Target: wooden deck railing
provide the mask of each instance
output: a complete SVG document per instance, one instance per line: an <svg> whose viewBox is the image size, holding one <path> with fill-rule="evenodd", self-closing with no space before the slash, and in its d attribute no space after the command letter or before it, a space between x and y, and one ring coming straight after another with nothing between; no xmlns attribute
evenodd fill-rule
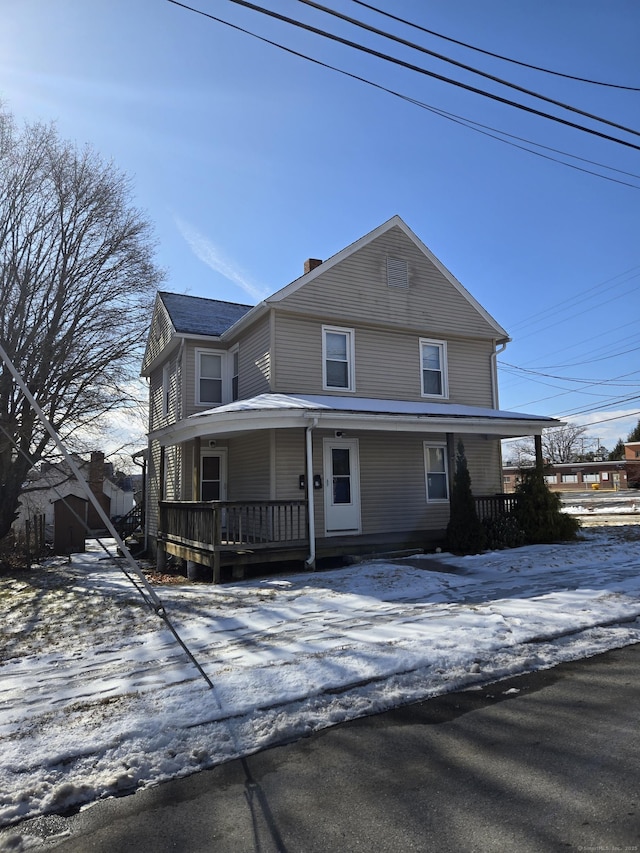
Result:
<svg viewBox="0 0 640 853"><path fill-rule="evenodd" d="M490 496L481 496L475 497L476 512L480 520L487 519L494 519L500 516L512 514L518 502L518 495L512 493L510 494L498 494Z"/></svg>
<svg viewBox="0 0 640 853"><path fill-rule="evenodd" d="M308 532L305 500L291 501L227 501L195 502L161 501L159 505L158 543L171 552L189 559L203 558L213 566L215 580L219 578L221 551L252 550L302 546L308 542Z"/></svg>

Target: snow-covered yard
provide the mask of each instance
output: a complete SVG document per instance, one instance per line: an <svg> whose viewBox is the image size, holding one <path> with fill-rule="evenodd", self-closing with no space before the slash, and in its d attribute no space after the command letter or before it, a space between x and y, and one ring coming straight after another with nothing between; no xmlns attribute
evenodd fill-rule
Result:
<svg viewBox="0 0 640 853"><path fill-rule="evenodd" d="M273 576L218 587L186 583L157 589L175 625L215 686L211 690L160 619L145 606L130 582L96 545L88 553L0 581L0 826L189 773L337 723L398 705L640 641L640 524L586 528L577 543L522 548L462 558L446 554L366 563L332 571Z"/></svg>

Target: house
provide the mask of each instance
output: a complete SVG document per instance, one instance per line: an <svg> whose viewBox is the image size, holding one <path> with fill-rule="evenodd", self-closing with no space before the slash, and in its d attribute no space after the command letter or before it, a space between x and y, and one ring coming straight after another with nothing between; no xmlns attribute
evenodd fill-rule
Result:
<svg viewBox="0 0 640 853"><path fill-rule="evenodd" d="M103 527L97 512L87 499L84 490L65 461L58 463L43 463L38 469L31 472L29 480L20 498L19 514L13 526L14 532L19 536L24 531L27 521L44 514L46 541L54 543L71 542L75 545L84 538L87 530L97 530ZM109 518L116 518L127 514L133 507L133 488L128 479L115 474L111 463L105 461L104 452L93 451L88 461L75 454L73 459ZM70 549L61 546L65 551Z"/></svg>
<svg viewBox="0 0 640 853"><path fill-rule="evenodd" d="M640 489L640 442L637 441L624 443L624 453L625 469L629 487L636 489Z"/></svg>
<svg viewBox="0 0 640 853"><path fill-rule="evenodd" d="M319 557L434 545L441 541L449 518L449 500L457 441L462 439L475 495L494 495L502 491L500 439L533 434L539 450L542 429L559 424L551 418L499 410L496 359L509 340L508 334L453 276L398 216L394 217L327 260L308 259L302 276L254 306L163 292L157 294L142 370L150 385L147 533L161 565L167 553L213 567L216 581L224 565L290 554L312 566Z"/></svg>

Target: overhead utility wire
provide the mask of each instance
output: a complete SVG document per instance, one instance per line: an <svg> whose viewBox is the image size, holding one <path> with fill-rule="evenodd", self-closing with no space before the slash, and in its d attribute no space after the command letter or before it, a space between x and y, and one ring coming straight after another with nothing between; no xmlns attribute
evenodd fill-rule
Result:
<svg viewBox="0 0 640 853"><path fill-rule="evenodd" d="M312 0L297 0L302 4L316 9L372 33L435 58L459 68L479 76L566 110L640 137L640 132L612 121L600 117L531 90L456 60L400 37L392 34L352 17L339 12ZM241 0L230 0L230 2L241 2Z"/></svg>
<svg viewBox="0 0 640 853"><path fill-rule="evenodd" d="M227 0L230 2L320 36L396 65L457 87L526 112L584 132L597 137L640 151L640 145L619 138L542 111L501 96L461 82L376 50L281 14L265 9L245 0ZM214 17L174 0L167 0L174 4L209 17ZM632 134L640 135L638 131L629 130ZM597 120L607 123L604 119Z"/></svg>
<svg viewBox="0 0 640 853"><path fill-rule="evenodd" d="M351 0L356 4L378 13L386 17L425 33L469 49L473 51L523 67L551 75L583 83L634 92L640 92L640 87L636 87L599 81L553 70L521 61L493 52L445 35L395 15L361 0Z"/></svg>
<svg viewBox="0 0 640 853"><path fill-rule="evenodd" d="M256 39L261 42L277 48L285 52L394 96L437 115L497 141L547 160L608 181L635 189L640 189L638 185L590 170L509 141L509 139L515 139L543 149L621 174L640 179L640 175L622 170L523 138L457 115L435 107L363 77L300 52L245 28L175 0L167 0L172 4L193 12Z"/></svg>

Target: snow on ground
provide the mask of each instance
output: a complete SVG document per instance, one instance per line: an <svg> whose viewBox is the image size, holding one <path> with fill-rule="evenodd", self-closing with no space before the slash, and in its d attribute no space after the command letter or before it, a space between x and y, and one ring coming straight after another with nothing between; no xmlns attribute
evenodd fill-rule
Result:
<svg viewBox="0 0 640 853"><path fill-rule="evenodd" d="M447 554L366 563L330 571L272 576L221 586L187 583L157 588L173 623L215 686L211 690L157 615L146 608L132 585L96 545L84 555L0 579L0 827L40 814L55 812L199 770L327 726L417 700L579 658L640 641L640 525L586 528L576 543L521 548L462 558Z"/></svg>

